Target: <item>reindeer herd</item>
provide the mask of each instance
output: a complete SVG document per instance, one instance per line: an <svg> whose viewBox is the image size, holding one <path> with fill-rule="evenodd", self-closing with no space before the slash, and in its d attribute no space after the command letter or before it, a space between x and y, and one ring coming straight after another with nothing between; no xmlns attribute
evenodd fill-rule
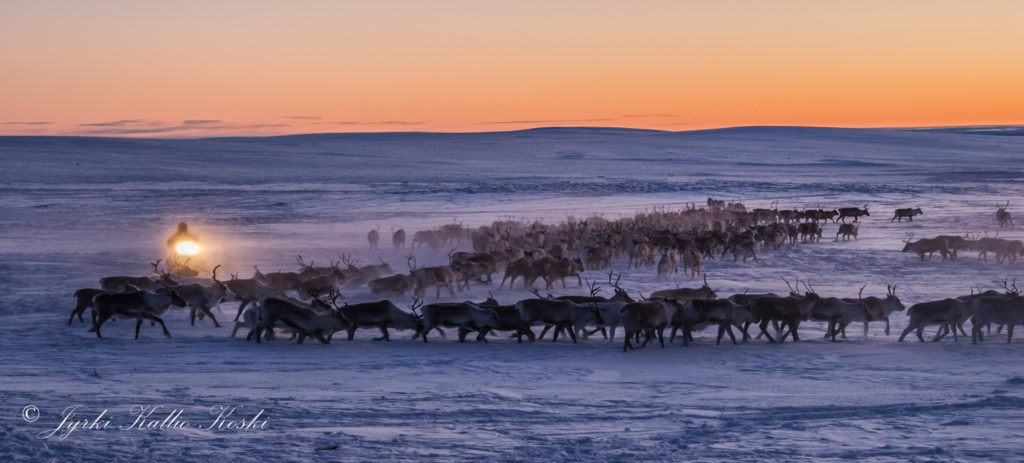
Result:
<svg viewBox="0 0 1024 463"><path fill-rule="evenodd" d="M981 341L993 324L1007 328L1007 342L1011 342L1014 326L1024 324L1024 298L1015 283L1003 282L1004 292L972 290L970 295L916 304L907 309L890 284L884 297L864 297L862 285L856 299L820 296L809 281L786 282L788 295L740 293L719 298L705 278L702 287L665 289L635 298L620 286L621 274L607 272L607 283L614 293L609 299L599 295L603 288L596 282L587 281L588 294L556 296L533 289L534 296L504 305L491 296L482 301L424 303L418 296L406 310L387 300L353 304L337 302L341 295L336 286L325 292L293 284L292 298L280 287L275 288L268 277L219 281L214 270L211 284L188 282L161 271L155 262L155 277L107 277L100 280L104 289L82 289L75 293L77 304L67 324L92 307L92 330L101 339L100 327L111 318L136 319L135 339L145 319L160 324L165 336L171 336L161 317L173 306L190 309L192 323L206 315L218 327L211 309L230 300L239 302L241 321L237 319L231 337L241 328L248 328L247 340L274 339L276 330L290 332L300 345L308 336L327 345L337 331L345 331L351 341L358 329L377 329L382 335L374 340L390 340L390 330L413 332L413 338L427 342L431 331L447 337L442 328L456 328L461 343L473 332L477 342L487 342L487 334L500 333L522 340L524 336L531 342L544 337L551 329L553 342L562 334L574 343L598 333L614 342L617 328L623 327L623 351L643 347L654 339L664 348L666 329L671 343L678 333L685 347L693 341L693 334L709 327L717 327L716 346L726 334L735 345L738 330L744 342L763 337L770 343L783 343L787 337L798 342L801 322L825 322L826 337L835 342L851 323L862 323L865 337L872 322L885 323L885 334L889 336L889 320L892 313L906 310L910 320L899 341L914 331L922 342L925 327L938 326L935 342L951 333L956 340L966 321L972 320L972 342Z"/></svg>
<svg viewBox="0 0 1024 463"><path fill-rule="evenodd" d="M682 271L686 278L698 278L707 260L733 257L732 261L758 261L758 253L819 242L825 224L838 224L835 241L857 239L860 217L870 217L867 207L805 210L748 209L741 204L708 198L707 208L690 205L681 210L653 210L612 221L599 216L553 224L507 220L473 229L455 223L413 233L405 272L395 272L388 261L363 266L348 253L320 267L297 256L298 271L261 272L255 265L251 278L218 279L216 266L209 279L173 274L153 262L153 276L112 276L99 279L100 289L83 288L75 292L76 304L67 324L92 309L92 329L99 339L101 326L110 319L136 319L136 339L143 322L160 323L166 336L171 336L161 318L171 307L188 308L192 325L206 317L219 328L213 309L230 300L238 303L232 338L240 328L248 328L247 339L273 339L276 330L290 332L301 344L307 336L328 344L336 331L345 331L350 341L358 329L378 329L382 340L390 339L389 330L413 331L413 338L428 342L431 331L445 336L444 328L457 328L460 342L473 332L480 343L494 332L532 341L552 332L553 341L562 335L576 342L599 333L611 341L620 325L624 331L624 350L643 346L655 339L664 346L664 331L669 328L669 343L679 334L685 346L705 327L717 326L717 345L725 334L736 344L736 329L747 342L753 334L774 343L799 339L798 327L805 321L826 322L826 336L835 341L851 323L863 323L866 337L869 322L883 322L889 335L889 315L906 309L890 285L885 297L862 297L863 286L856 299L819 296L809 281L788 284L789 294L734 294L720 299L708 284L705 272L703 287L666 289L632 298L610 267L619 258L630 268L654 267L661 282ZM1024 301L1014 285L1004 283L1004 292L989 291L914 305L907 311L911 321L899 340L915 330L920 340L925 326L939 325L936 341L951 332L956 337L967 320L975 320L974 340L981 339L980 325L1008 325L1008 342L1014 325L1024 323ZM1012 261L1023 251L1021 242L997 238L948 236L906 242L904 252L918 253L922 259L938 251L944 260L957 260L959 251L976 250L982 260L991 252L997 262ZM486 287L498 282L498 289L520 285L535 296L504 305L492 297L482 301L424 303L425 298L456 300L456 292L469 290L471 284ZM553 296L550 291L569 291L568 281L583 289L585 272L607 272L607 285L615 292L609 299L599 295L601 288L595 281L587 281L587 294ZM414 252L425 249L437 255L449 248L446 265L420 266ZM364 289L381 300L352 304L345 302L343 292ZM405 230L391 231L394 251L406 250ZM891 221L921 215L920 209L897 209ZM413 302L408 308L399 308L389 298L405 298L410 292ZM366 236L372 251L378 249L379 227Z"/></svg>

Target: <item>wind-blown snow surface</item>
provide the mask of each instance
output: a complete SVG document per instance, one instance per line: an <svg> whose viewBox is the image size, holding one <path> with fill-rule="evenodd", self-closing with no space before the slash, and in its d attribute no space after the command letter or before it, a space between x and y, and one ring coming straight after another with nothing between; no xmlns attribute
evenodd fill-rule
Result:
<svg viewBox="0 0 1024 463"><path fill-rule="evenodd" d="M348 134L236 139L176 140L0 137L0 376L0 459L92 461L216 457L249 460L494 458L500 460L717 460L1012 461L1024 454L1024 349L995 334L985 342L895 343L907 317L896 313L890 337L875 325L866 339L855 329L840 343L825 342L820 324L807 323L800 343L715 345L709 331L688 349L676 344L622 354L619 340L522 344L496 337L487 345L440 340L424 345L399 332L390 343L371 342L369 330L352 342L290 344L280 340L259 345L228 337L236 304L224 304L218 329L205 320L191 328L183 311L165 316L173 340L146 324L137 342L125 320L105 326L101 341L78 322L65 326L75 288L96 286L100 276L146 274L176 222L186 219L201 236L208 262L247 277L256 263L265 271L294 268L295 253L323 263L349 251L367 263L383 257L401 272L406 264L402 251L365 251L365 233L378 224L386 238L394 226L414 231L456 220L474 226L505 218L558 220L597 212L612 218L654 206L675 208L713 196L762 207L777 199L780 208L871 206L857 242L831 242L836 226L826 226L823 243L763 254L759 263L708 262L708 281L721 295L749 291L785 291L780 276L810 278L820 293L832 295L880 294L893 282L906 304L967 293L970 286L996 287L1003 278L1024 277L1024 263L926 262L899 252L906 235L995 231L995 203L1007 200L1023 218L1024 139L1018 130L871 130L758 127L681 133L610 129L547 129L491 134ZM132 405L182 408L189 429L76 431L66 439L37 437L58 425L63 408L77 404L82 419L107 411L113 427L130 425ZM267 430L238 432L197 428L212 421L209 407L241 404L246 418L263 408ZM699 284L681 277L659 284L652 268L624 272L623 285L632 291ZM525 291L476 287L457 299L479 299L491 289L503 303L527 296ZM912 223L889 223L893 208L919 206L926 214ZM27 404L40 408L39 420L28 424L21 416ZM345 292L350 301L370 300L366 290ZM419 249L420 264L444 260ZM1023 238L1016 229L999 235Z"/></svg>

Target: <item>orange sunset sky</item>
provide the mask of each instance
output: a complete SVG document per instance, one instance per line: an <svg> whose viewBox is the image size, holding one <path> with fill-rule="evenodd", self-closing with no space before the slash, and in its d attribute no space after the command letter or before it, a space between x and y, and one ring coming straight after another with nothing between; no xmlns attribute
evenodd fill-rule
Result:
<svg viewBox="0 0 1024 463"><path fill-rule="evenodd" d="M1024 112L1024 1L476 1L93 1L3 0L0 4L0 135L54 134L175 137L369 131L493 131L545 126L614 126L680 130L743 125L914 126L1023 124Z"/></svg>

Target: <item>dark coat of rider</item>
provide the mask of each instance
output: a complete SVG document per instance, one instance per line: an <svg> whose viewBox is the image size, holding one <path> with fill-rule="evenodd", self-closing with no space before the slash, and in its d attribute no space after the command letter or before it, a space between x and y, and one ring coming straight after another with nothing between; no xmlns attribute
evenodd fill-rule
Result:
<svg viewBox="0 0 1024 463"><path fill-rule="evenodd" d="M189 232L187 223L181 222L178 226L178 230L167 239L167 247L173 250L181 242L186 241L190 241L194 243L198 243L198 239L194 235Z"/></svg>

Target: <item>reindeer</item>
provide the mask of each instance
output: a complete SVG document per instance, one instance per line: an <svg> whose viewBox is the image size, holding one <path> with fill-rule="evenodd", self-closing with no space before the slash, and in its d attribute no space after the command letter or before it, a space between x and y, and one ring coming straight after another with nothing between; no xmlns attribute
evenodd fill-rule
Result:
<svg viewBox="0 0 1024 463"><path fill-rule="evenodd" d="M158 260L150 263L158 277L144 277L114 276L101 278L99 281L101 288L105 291L113 293L131 292L139 290L143 290L153 292L162 287L161 284L172 286L176 286L180 283L173 279L169 272L160 272L159 265L162 260Z"/></svg>
<svg viewBox="0 0 1024 463"><path fill-rule="evenodd" d="M440 250L442 243L441 239L436 231L432 230L416 231L412 239L411 247L415 248L424 246L430 249L433 253L437 254Z"/></svg>
<svg viewBox="0 0 1024 463"><path fill-rule="evenodd" d="M734 262L737 262L742 255L742 260L745 264L748 258L752 258L753 262L759 262L756 254L756 250L761 247L761 242L753 238L751 238L738 242L733 249Z"/></svg>
<svg viewBox="0 0 1024 463"><path fill-rule="evenodd" d="M506 280L509 280L510 288L514 285L515 278L522 277L524 281L524 288L528 288L532 286L536 279L544 275L544 263L535 261L529 257L523 257L512 262L506 267L505 274L499 287L502 288Z"/></svg>
<svg viewBox="0 0 1024 463"><path fill-rule="evenodd" d="M861 209L855 207L849 208L839 208L838 211L839 215L838 220L845 223L845 218L849 217L853 217L853 222L858 222L859 217L864 216L870 216L868 210L868 206L866 203L864 207L865 208Z"/></svg>
<svg viewBox="0 0 1024 463"><path fill-rule="evenodd" d="M535 340L529 327L542 324L554 326L556 330L552 340L556 341L559 330L567 330L573 343L577 342L576 330L584 328L588 323L600 324L602 320L597 309L587 304L579 305L571 301L552 299L537 298L521 300L515 304L516 308L519 312L521 325L520 329L528 333L531 342Z"/></svg>
<svg viewBox="0 0 1024 463"><path fill-rule="evenodd" d="M942 255L942 260L946 261L950 254L948 247L948 241L944 238L921 239L912 243L913 234L908 234L908 239L904 240L905 246L901 252L913 252L918 254L921 261L925 260L926 253L930 262L933 254L937 251Z"/></svg>
<svg viewBox="0 0 1024 463"><path fill-rule="evenodd" d="M691 278L695 278L700 274L700 270L704 260L704 257L700 250L693 246L687 246L682 252L683 269L684 273L689 269L689 275Z"/></svg>
<svg viewBox="0 0 1024 463"><path fill-rule="evenodd" d="M1015 262L1024 244L1018 240L1007 240L995 237L991 238L987 237L983 237L967 243L967 249L979 252L978 257L979 262L983 260L987 263L987 257L989 252L994 253L997 263L1007 262L1008 263Z"/></svg>
<svg viewBox="0 0 1024 463"><path fill-rule="evenodd" d="M958 261L958 251L969 249L972 241L976 238L969 234L964 237L953 235L940 235L935 238L938 239L945 239L947 244L947 249L950 261Z"/></svg>
<svg viewBox="0 0 1024 463"><path fill-rule="evenodd" d="M657 266L657 270L658 280L667 280L677 273L677 255L675 250L666 247L661 249L660 257Z"/></svg>
<svg viewBox="0 0 1024 463"><path fill-rule="evenodd" d="M670 299L678 301L680 303L695 299L713 299L718 298L716 294L707 283L706 274L703 275L703 286L697 289L681 288L666 290L662 290L656 291L650 295L650 300L663 300Z"/></svg>
<svg viewBox="0 0 1024 463"><path fill-rule="evenodd" d="M394 250L404 249L406 237L406 233L403 229L399 229L393 233L392 240Z"/></svg>
<svg viewBox="0 0 1024 463"><path fill-rule="evenodd" d="M816 303L821 299L816 293L809 292L801 296L792 295L787 297L771 296L756 297L750 300L750 308L755 319L759 320L759 330L771 343L784 342L786 335L791 333L794 342L799 341L797 330L800 322L809 318ZM767 331L768 324L774 321L779 321L782 327L788 326L788 331L783 333L776 341Z"/></svg>
<svg viewBox="0 0 1024 463"><path fill-rule="evenodd" d="M230 337L234 338L240 328L249 328L251 332L260 327L261 323L260 314L263 299L254 302L243 314L241 321L236 321ZM330 313L331 307L320 300L315 298L309 304L299 299L290 297L286 299L293 304L313 310L321 314ZM274 330L275 326L268 326L263 331L263 338L271 341L274 337ZM298 336L297 332L293 330L291 332L293 341Z"/></svg>
<svg viewBox="0 0 1024 463"><path fill-rule="evenodd" d="M798 232L800 236L800 241L805 243L808 242L819 242L822 234L822 227L816 222L806 222L798 224Z"/></svg>
<svg viewBox="0 0 1024 463"><path fill-rule="evenodd" d="M299 291L301 280L299 273L295 272L273 272L265 274L261 273L257 266L254 265L254 274L252 279L256 280L265 285L281 291Z"/></svg>
<svg viewBox="0 0 1024 463"><path fill-rule="evenodd" d="M983 341L982 327L992 323L996 323L1008 326L1007 343L1012 342L1013 329L1015 325L1024 325L1024 299L1018 292L1014 295L993 297L978 297L971 302L972 316L972 343L976 344L979 341Z"/></svg>
<svg viewBox="0 0 1024 463"><path fill-rule="evenodd" d="M282 298L286 297L285 292L277 288L273 288L262 283L258 280L254 278L248 279L239 279L235 278L230 280L225 281L224 284L231 292L236 300L240 302L236 316L233 320L237 322L247 305L268 297L275 297Z"/></svg>
<svg viewBox="0 0 1024 463"><path fill-rule="evenodd" d="M847 303L862 302L865 306L870 316L869 320L864 320L864 336L868 336L868 325L869 321L884 321L886 325L884 333L888 336L890 333L890 324L889 315L894 312L906 310L906 308L896 295L896 285L887 285L887 294L884 299L873 296L862 298L861 296L864 289L867 285L866 284L860 288L857 299L847 298L842 298ZM851 321L847 321L840 324L840 332L845 339L845 328Z"/></svg>
<svg viewBox="0 0 1024 463"><path fill-rule="evenodd" d="M234 298L234 295L228 287L222 282L217 279L216 272L220 265L218 265L213 268L212 277L215 284L210 286L206 286L198 283L185 284L173 287L166 286L185 301L190 309L190 324L194 327L197 311L200 311L212 320L216 327L220 327L211 310L214 307L230 299Z"/></svg>
<svg viewBox="0 0 1024 463"><path fill-rule="evenodd" d="M72 311L67 324L70 326L76 314L80 322L84 323L83 314L87 308L94 308L93 301L94 297L99 294L108 294L109 292L101 289L83 288L74 292L73 296L76 300L76 306Z"/></svg>
<svg viewBox="0 0 1024 463"><path fill-rule="evenodd" d="M889 222L895 221L902 222L902 218L907 218L911 222L913 222L913 217L923 214L920 208L899 208L901 209L896 209L893 217Z"/></svg>
<svg viewBox="0 0 1024 463"><path fill-rule="evenodd" d="M161 288L155 292L145 291L139 291L124 293L107 293L97 294L92 301L95 309L92 313L93 330L98 338L102 338L100 328L104 322L114 316L121 318L136 318L135 339L138 339L141 325L144 319L148 319L154 322L160 323L165 335L170 339L171 336L163 321L159 316L168 310L171 305L182 307L186 305L185 301L171 289Z"/></svg>
<svg viewBox="0 0 1024 463"><path fill-rule="evenodd" d="M1005 228L1007 227L1012 228L1014 225L1011 213L1007 209L1009 206L1009 201L1008 201L1002 206L997 205L996 217L1000 228Z"/></svg>
<svg viewBox="0 0 1024 463"><path fill-rule="evenodd" d="M732 327L748 321L752 318L746 308L728 299L696 299L686 302L683 306L685 319L691 326L701 322L717 323L719 327L715 345L719 345L724 334L728 334L733 344L738 345ZM689 341L692 341L692 335L684 331L684 346L688 345ZM676 327L673 327L670 343L675 337Z"/></svg>
<svg viewBox="0 0 1024 463"><path fill-rule="evenodd" d="M453 249L449 254L450 263L450 267L456 276L458 289L469 289L469 284L472 279L482 283L489 284L492 282L491 274L497 270L497 259L493 256L489 254L476 254L464 252L457 252Z"/></svg>
<svg viewBox="0 0 1024 463"><path fill-rule="evenodd" d="M410 308L411 312L407 312L399 308L389 300L351 305L347 304L339 308L335 306L344 319L348 321L347 332L347 339L351 342L354 338L355 332L358 328L377 327L383 335L372 340L377 341L381 340L390 341L388 328L400 330L412 330L418 333L423 333L422 326L416 311L423 303L419 298L415 298Z"/></svg>
<svg viewBox="0 0 1024 463"><path fill-rule="evenodd" d="M644 333L646 338L639 348L645 347L652 338L656 336L662 348L664 348L663 330L672 323L677 311L681 308L677 301L669 299L652 301L627 303L621 310L621 318L625 333L623 352L639 347L634 347L631 341L637 335Z"/></svg>
<svg viewBox="0 0 1024 463"><path fill-rule="evenodd" d="M584 333L583 339L585 339L601 330L603 337L613 342L616 329L621 323L621 309L627 304L634 301L625 290L621 288L618 284L621 279L621 272L613 282L612 277L616 275L612 272L608 272L608 283L614 290L614 295L609 299L605 301L595 300L589 303L594 306L600 314L601 322L597 324L594 330ZM587 282L592 296L596 296L600 289L596 282Z"/></svg>
<svg viewBox="0 0 1024 463"><path fill-rule="evenodd" d="M524 325L519 311L515 305L500 305L493 297L489 297L487 301L476 305L494 311L496 318L496 325L490 331L514 331L518 339L517 343L522 343L522 337L525 333L531 342L535 339L534 333L528 329L524 329ZM464 335L473 330L468 330L464 328L460 328L459 332L460 340L464 339ZM478 334L478 341L482 341L483 337Z"/></svg>
<svg viewBox="0 0 1024 463"><path fill-rule="evenodd" d="M328 308L325 313L289 300L272 297L260 300L258 315L259 324L247 335L247 340L255 336L257 343L261 342L264 332L270 332L279 322L298 333L297 343L301 345L306 337L314 337L324 344L329 344L331 335L335 332L349 327L349 321L337 310ZM318 299L318 293L313 296L323 307L327 304ZM332 306L337 296L337 292L332 292Z"/></svg>
<svg viewBox="0 0 1024 463"><path fill-rule="evenodd" d="M954 298L947 298L942 300L925 302L912 305L907 311L910 321L898 340L900 343L910 332L915 331L919 341L924 342L922 334L926 326L935 324L952 328L954 339L957 340L956 327L971 316L970 303ZM935 341L939 340L942 336L937 336Z"/></svg>
<svg viewBox="0 0 1024 463"><path fill-rule="evenodd" d="M357 269L361 280L365 282L393 273L393 270L389 263L380 258L377 259L381 262L378 264L368 264Z"/></svg>
<svg viewBox="0 0 1024 463"><path fill-rule="evenodd" d="M611 246L606 243L598 246L586 246L585 248L586 264L588 269L593 270L601 270L599 269L610 267L613 254L613 250Z"/></svg>
<svg viewBox="0 0 1024 463"><path fill-rule="evenodd" d="M848 241L851 235L856 241L858 234L859 226L852 224L848 224L844 223L840 225L835 238L834 241L838 241L841 234L844 241Z"/></svg>
<svg viewBox="0 0 1024 463"><path fill-rule="evenodd" d="M583 283L580 273L584 271L584 266L582 261L577 258L569 258L565 257L561 258L546 257L543 261L543 271L542 275L546 284L546 289L552 289L554 282L561 281L564 289L566 286L565 279L571 277L576 277L578 280L578 287L582 287Z"/></svg>
<svg viewBox="0 0 1024 463"><path fill-rule="evenodd" d="M416 280L413 275L396 274L391 276L378 278L373 280L368 283L369 288L372 294L388 297L402 296L408 291L414 287Z"/></svg>
<svg viewBox="0 0 1024 463"><path fill-rule="evenodd" d="M427 332L440 327L455 327L459 329L459 342L464 342L465 336L468 332L475 331L479 333L476 340L486 342L486 335L489 330L499 327L498 316L497 312L490 308L483 308L471 303L438 303L425 305L420 310L421 314L421 325L413 339L422 336L423 342L427 343Z"/></svg>
<svg viewBox="0 0 1024 463"><path fill-rule="evenodd" d="M824 321L828 323L826 337L830 337L832 342L836 342L836 334L846 324L856 321L867 323L871 318L865 305L860 298L855 302L833 297L827 297L817 299L812 307L809 319L817 321ZM809 282L804 283L810 293L815 293Z"/></svg>
<svg viewBox="0 0 1024 463"><path fill-rule="evenodd" d="M415 279L414 294L418 297L422 297L428 287L435 287L436 291L435 298L440 298L440 292L441 288L446 288L449 292L451 297L454 298L454 291L452 286L455 281L455 275L448 266L417 267L415 256L410 254L407 261L410 271L410 275Z"/></svg>
<svg viewBox="0 0 1024 463"><path fill-rule="evenodd" d="M378 250L378 244L380 236L378 229L371 229L367 235L367 240L369 243L369 250Z"/></svg>

